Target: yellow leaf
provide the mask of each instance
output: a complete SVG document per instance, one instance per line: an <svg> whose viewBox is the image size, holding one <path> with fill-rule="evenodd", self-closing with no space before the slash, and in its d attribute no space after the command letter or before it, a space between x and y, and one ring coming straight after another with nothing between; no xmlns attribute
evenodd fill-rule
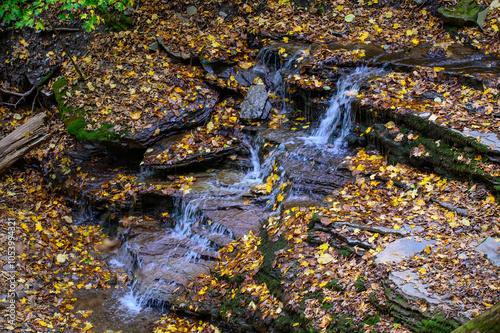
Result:
<svg viewBox="0 0 500 333"><path fill-rule="evenodd" d="M361 32L359 36L360 40L364 42L369 36L369 33L365 31L363 32Z"/></svg>
<svg viewBox="0 0 500 333"><path fill-rule="evenodd" d="M365 133L369 133L371 131L371 127L368 127L365 132Z"/></svg>
<svg viewBox="0 0 500 333"><path fill-rule="evenodd" d="M437 72L444 70L446 68L440 67L433 67L433 69Z"/></svg>
<svg viewBox="0 0 500 333"><path fill-rule="evenodd" d="M135 120L138 120L140 118L141 114L140 110L139 112L138 110L137 112L130 114L130 117Z"/></svg>
<svg viewBox="0 0 500 333"><path fill-rule="evenodd" d="M333 256L327 253L326 253L322 255L317 259L318 263L323 264L327 264L331 262L336 262L336 261L333 257Z"/></svg>
<svg viewBox="0 0 500 333"><path fill-rule="evenodd" d="M393 29L395 30L399 29L399 25L400 24L396 23L393 25Z"/></svg>
<svg viewBox="0 0 500 333"><path fill-rule="evenodd" d="M407 29L406 36L411 36L413 34L411 29L409 29L408 31Z"/></svg>
<svg viewBox="0 0 500 333"><path fill-rule="evenodd" d="M40 232L43 230L42 225L41 227L41 223L37 223L36 226L36 230Z"/></svg>
<svg viewBox="0 0 500 333"><path fill-rule="evenodd" d="M421 267L422 268L418 268L418 271L422 274L426 274L427 270L425 268Z"/></svg>
<svg viewBox="0 0 500 333"><path fill-rule="evenodd" d="M393 226L394 230L397 230L401 228L399 225L395 225Z"/></svg>
<svg viewBox="0 0 500 333"><path fill-rule="evenodd" d="M319 248L320 250L324 252L325 251L329 248L329 244L328 243L324 243L320 245Z"/></svg>
<svg viewBox="0 0 500 333"><path fill-rule="evenodd" d="M283 201L284 197L282 193L279 193L277 197L277 202L279 202Z"/></svg>
<svg viewBox="0 0 500 333"><path fill-rule="evenodd" d="M57 262L59 263L63 263L68 259L68 255L66 254L58 254L56 258Z"/></svg>
<svg viewBox="0 0 500 333"><path fill-rule="evenodd" d="M88 83L87 81L87 86L90 91L95 91L95 89L90 81Z"/></svg>

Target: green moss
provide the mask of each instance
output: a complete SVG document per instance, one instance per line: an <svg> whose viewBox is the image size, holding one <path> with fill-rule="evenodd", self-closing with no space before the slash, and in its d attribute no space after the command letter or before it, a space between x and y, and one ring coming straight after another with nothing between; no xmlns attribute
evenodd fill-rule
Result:
<svg viewBox="0 0 500 333"><path fill-rule="evenodd" d="M274 293L281 293L282 287L281 283L282 279L281 273L278 267L273 267L273 263L276 258L275 252L285 248L288 245L283 235L279 237L279 238L276 242L272 242L269 238L267 232L264 228L261 233L263 235L261 243L258 247L263 254L264 258L262 265L260 267L258 272L255 277L257 281L261 283L265 283L270 291Z"/></svg>
<svg viewBox="0 0 500 333"><path fill-rule="evenodd" d="M326 288L333 291L342 291L344 289L342 285L339 282L338 284L338 279L335 279L331 281L324 287Z"/></svg>
<svg viewBox="0 0 500 333"><path fill-rule="evenodd" d="M86 130L87 124L84 119L85 112L81 109L75 109L68 107L64 104L63 97L67 92L66 86L68 82L63 76L53 84L53 88L55 96L62 119L64 121L67 132L82 141L100 141L104 142L118 140L125 132L115 133L113 129L115 125L105 123L101 125L100 129L95 131L90 131Z"/></svg>
<svg viewBox="0 0 500 333"><path fill-rule="evenodd" d="M355 253L355 251L351 248L347 246L342 246L338 251L339 255L340 255L346 258L350 257L351 255Z"/></svg>
<svg viewBox="0 0 500 333"><path fill-rule="evenodd" d="M316 223L320 223L321 220L320 219L319 215L316 213L314 213L308 224L307 231L308 229L308 232L314 231L314 227Z"/></svg>
<svg viewBox="0 0 500 333"><path fill-rule="evenodd" d="M355 282L355 284L354 285L357 292L362 292L367 290L365 283L365 280L362 278L358 278Z"/></svg>
<svg viewBox="0 0 500 333"><path fill-rule="evenodd" d="M423 312L411 305L394 290L386 287L385 292L387 301L382 305L374 294L369 295L370 303L373 305L382 313L390 316L396 321L409 327L413 332L420 333L445 333L450 332L460 326L460 323L451 318L447 318L442 314L438 312L431 313L431 311L427 310Z"/></svg>
<svg viewBox="0 0 500 333"><path fill-rule="evenodd" d="M105 11L104 10L102 15L106 23L110 25L113 30L117 31L121 31L128 30L133 24L133 19L127 16L122 13L112 13Z"/></svg>
<svg viewBox="0 0 500 333"><path fill-rule="evenodd" d="M466 137L457 132L415 115L407 114L394 114L387 111L384 116L379 116L376 121L383 122L390 120L394 121L399 127L401 133L407 133L411 131L418 138L407 143L395 141L397 133L391 133L380 123L372 125L372 131L366 134L369 141L383 154L387 154L389 163L405 163L425 170L434 172L446 178L453 178L465 181L475 180L484 183L494 192L499 192L494 186L498 184L494 177L483 170L475 159L477 155L486 156L492 150L470 137ZM411 156L412 149L421 145L425 148L425 153L419 156ZM362 112L366 112L363 118L368 119L369 114L373 115L378 112L366 107Z"/></svg>

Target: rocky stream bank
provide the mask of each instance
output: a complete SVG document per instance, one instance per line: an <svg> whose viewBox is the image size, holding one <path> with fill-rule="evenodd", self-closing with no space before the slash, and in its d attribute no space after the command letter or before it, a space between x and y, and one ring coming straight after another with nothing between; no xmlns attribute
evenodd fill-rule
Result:
<svg viewBox="0 0 500 333"><path fill-rule="evenodd" d="M217 1L185 7L178 4L164 4L161 12L147 6L131 11L133 20L114 32L98 32L81 58L82 70L92 74L85 83L78 80L70 65L64 64L61 76L50 80L57 107L57 128L46 152L36 151L30 157L40 161L45 183L70 209L62 219L77 224L99 225L109 237L96 240L91 254L103 262L106 272L95 286L106 290L78 287L76 303L66 308L84 316L96 331L173 332L177 330L245 332L451 332L500 301L498 195L500 188L499 75L497 42L485 53L486 39L477 38L474 28L466 27L457 32L441 25L455 15L436 8L437 0L424 9L412 3L406 7L328 2L298 6L282 1L265 5L243 1L230 6ZM495 1L478 8L469 1L462 1L475 8L466 20L494 30L490 16L499 8ZM416 14L412 23L402 20L407 9ZM378 38L365 36L367 19ZM92 244L88 230L79 241ZM278 24L294 18L304 24ZM71 265L67 256L56 265ZM42 103L51 103L49 93Z"/></svg>

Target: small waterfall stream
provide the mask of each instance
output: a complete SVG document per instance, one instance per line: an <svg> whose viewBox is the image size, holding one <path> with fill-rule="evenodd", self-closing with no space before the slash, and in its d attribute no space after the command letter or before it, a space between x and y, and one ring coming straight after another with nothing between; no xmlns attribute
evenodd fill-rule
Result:
<svg viewBox="0 0 500 333"><path fill-rule="evenodd" d="M280 139L254 135L247 144L250 154L247 173L237 170L217 170L198 184L198 189L186 196L172 196L173 204L168 210L172 221L171 225L163 225L151 215L145 210L138 213L148 217L148 222L127 239L110 263L115 270L129 273L131 282L112 297L119 310L114 310L113 316L127 320L148 311L166 310L165 303L158 300L175 298L177 290L187 281L200 273L208 272L217 255L218 249L242 235L241 230L247 233L251 225L247 218L255 219L256 233L260 229L262 217L280 213L283 198L277 199L280 194L288 195L295 200L301 200L309 195L307 185L316 181L325 182L334 181L334 177L328 174L333 165L323 162L341 150L344 139L351 129L351 103L362 81L376 72L367 68L358 68L352 73L340 79L327 111L319 126L308 137L300 136L284 128ZM304 56L303 49L297 49L284 63L276 64L276 68L268 76L275 91L282 99L283 113L291 112L286 84L284 78L297 72L297 58ZM253 193L254 187L264 185L269 176L277 177L271 189L259 198ZM152 181L155 172L144 170L139 176L142 182ZM218 176L224 172L238 174L235 181L229 182ZM301 187L293 187L291 183L308 183ZM264 60L271 55L264 52L259 56ZM326 185L322 191L326 193L330 190ZM237 218L242 225L235 225ZM335 147L328 146L324 146L331 142ZM165 213L168 208L160 207ZM270 145L275 148L265 148Z"/></svg>
<svg viewBox="0 0 500 333"><path fill-rule="evenodd" d="M305 138L306 142L317 145L324 145L328 143L335 132L337 134L332 147L334 151L338 151L343 146L345 137L349 134L352 126L352 113L351 106L353 98L357 95L360 83L369 77L381 72L381 69L371 69L367 67L357 67L353 73L339 79L336 93L331 97L329 105L325 115L317 129L315 129L309 137Z"/></svg>

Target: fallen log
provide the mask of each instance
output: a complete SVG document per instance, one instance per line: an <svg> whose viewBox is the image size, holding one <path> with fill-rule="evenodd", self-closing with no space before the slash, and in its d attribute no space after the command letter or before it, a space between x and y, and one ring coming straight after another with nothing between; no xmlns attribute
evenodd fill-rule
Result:
<svg viewBox="0 0 500 333"><path fill-rule="evenodd" d="M0 174L4 173L12 165L30 151L49 138L48 128L44 125L44 120L47 114L41 113L28 120L22 125L0 141Z"/></svg>

